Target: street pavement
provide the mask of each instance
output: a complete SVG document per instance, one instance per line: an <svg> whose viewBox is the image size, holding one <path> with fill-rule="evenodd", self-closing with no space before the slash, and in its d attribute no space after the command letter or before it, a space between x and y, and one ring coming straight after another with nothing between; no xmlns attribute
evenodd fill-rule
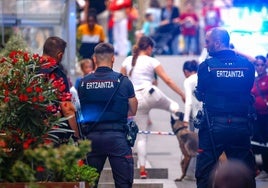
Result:
<svg viewBox="0 0 268 188"><path fill-rule="evenodd" d="M174 178L175 179L181 176L180 162L181 158L182 160L182 155L180 151L178 142L175 136L169 135L158 135L154 134L148 136L148 166L151 166L153 168L168 168L168 172L169 176L168 180L162 180L164 183L164 188L192 188L196 187L195 181L184 180L181 182L174 182ZM183 88L183 82L185 78L183 74L182 69L183 64L186 60L190 60L194 59L198 60L198 56L155 56L161 63L168 75L177 83L179 87ZM171 132L170 119L170 115L168 112L161 110L155 109L150 112L150 116L152 120L152 131L166 132ZM184 106L182 101L180 97L174 92L159 78L158 84L159 88L168 96L179 103L181 111L184 112ZM114 70L119 71L124 57L119 57L115 57ZM268 182L257 181L257 188L268 188ZM159 181L157 180L134 180L137 181ZM133 152L136 153L136 149L134 146Z"/></svg>

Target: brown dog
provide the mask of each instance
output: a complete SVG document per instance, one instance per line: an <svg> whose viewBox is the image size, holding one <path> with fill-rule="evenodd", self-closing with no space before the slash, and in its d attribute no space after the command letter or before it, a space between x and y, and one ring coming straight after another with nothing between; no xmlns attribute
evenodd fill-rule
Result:
<svg viewBox="0 0 268 188"><path fill-rule="evenodd" d="M183 114L181 113L176 115L180 116L178 120L171 120L172 128L172 129L174 133L177 137L181 151L183 155L183 158L180 164L181 164L181 167L182 173L181 177L176 179L175 181L182 181L182 180L186 175L187 170L191 159L192 157L197 155L198 145L198 137L197 133L193 132L188 129L188 127L183 125Z"/></svg>
<svg viewBox="0 0 268 188"><path fill-rule="evenodd" d="M178 140L181 151L183 155L183 158L180 164L181 164L182 174L180 178L175 179L175 181L182 181L186 174L191 158L197 155L198 147L198 134L189 130L187 126L184 126L183 122L183 118L184 114L180 112L175 115L180 119L175 120L171 115L171 120L172 130L176 136ZM221 163L228 160L224 151L220 156L219 158L219 162Z"/></svg>

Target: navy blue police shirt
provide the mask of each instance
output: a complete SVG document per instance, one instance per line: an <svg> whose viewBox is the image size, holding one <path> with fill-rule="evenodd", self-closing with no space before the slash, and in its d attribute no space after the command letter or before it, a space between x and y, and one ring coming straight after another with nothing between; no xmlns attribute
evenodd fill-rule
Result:
<svg viewBox="0 0 268 188"><path fill-rule="evenodd" d="M128 99L136 96L135 95L134 88L131 81L126 77L119 73L115 72L111 69L107 67L98 67L94 73L88 75L81 79L78 89L78 94L81 106L81 110L83 117L83 122L80 123L88 124L97 122L100 123L106 123L115 122L124 124L127 122L128 108ZM115 91L116 92L109 104L106 110L104 111L106 105ZM116 89L121 81L121 83L117 92ZM124 77L120 80L121 75Z"/></svg>
<svg viewBox="0 0 268 188"><path fill-rule="evenodd" d="M213 112L220 112L244 114L248 113L249 106L252 105L252 98L250 93L253 86L255 75L255 70L253 64L246 59L242 57L237 55L234 51L230 50L225 50L214 53L212 57L207 59L202 63L200 64L198 72L198 81L196 89L196 96L198 100L203 101L208 111Z"/></svg>

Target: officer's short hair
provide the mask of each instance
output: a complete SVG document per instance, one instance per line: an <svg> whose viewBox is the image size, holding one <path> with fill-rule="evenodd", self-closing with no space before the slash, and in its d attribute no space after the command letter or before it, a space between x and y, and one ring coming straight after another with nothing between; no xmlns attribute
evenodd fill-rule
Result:
<svg viewBox="0 0 268 188"><path fill-rule="evenodd" d="M109 61L111 60L113 55L114 55L114 49L113 45L112 45L109 43L99 43L94 49L94 55L96 58L96 63L98 63L98 61Z"/></svg>
<svg viewBox="0 0 268 188"><path fill-rule="evenodd" d="M102 42L104 43L99 43L94 49L94 54L114 54L114 49L113 45L109 43L106 43Z"/></svg>
<svg viewBox="0 0 268 188"><path fill-rule="evenodd" d="M224 46L229 48L230 46L230 37L228 31L224 29L219 27L214 27L216 28L212 28L211 31L211 36L213 40L219 40Z"/></svg>

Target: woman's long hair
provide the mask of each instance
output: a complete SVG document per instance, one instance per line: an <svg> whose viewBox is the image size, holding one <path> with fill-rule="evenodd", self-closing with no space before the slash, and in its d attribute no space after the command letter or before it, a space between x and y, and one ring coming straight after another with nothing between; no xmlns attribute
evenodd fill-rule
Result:
<svg viewBox="0 0 268 188"><path fill-rule="evenodd" d="M128 75L131 76L134 68L136 64L137 59L139 55L140 51L145 50L149 47L153 47L154 46L154 42L153 41L150 37L144 36L143 36L139 39L138 43L133 46L132 51L132 56L133 54L132 61L132 67Z"/></svg>

